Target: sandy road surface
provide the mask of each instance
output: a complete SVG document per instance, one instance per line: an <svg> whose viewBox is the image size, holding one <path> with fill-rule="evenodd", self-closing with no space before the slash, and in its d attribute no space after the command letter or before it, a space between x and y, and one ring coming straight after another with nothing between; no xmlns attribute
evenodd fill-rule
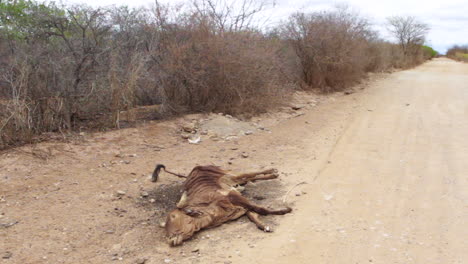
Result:
<svg viewBox="0 0 468 264"><path fill-rule="evenodd" d="M53 157L45 160L20 152L2 154L0 162L0 254L0 263L139 263L146 259L146 263L468 263L468 65L444 59L437 59L411 70L395 73L382 80L375 82L367 89L348 96L338 96L299 117L282 121L271 129L271 133L256 133L233 142L213 142L208 140L199 145L189 145L170 135L176 128L169 124L152 125L97 135L76 144L44 143L33 151ZM181 247L171 248L164 243L161 229L157 227L157 205L148 205L140 196L142 191L153 192L157 187L149 183L147 177L157 160L179 171L187 171L195 164L213 163L240 170L276 167L282 172L281 180L251 188L260 194L268 184L275 186L274 195L269 191L262 203L279 205L283 194L297 183L306 182L291 191L287 199L294 209L291 215L265 217L265 221L273 224L275 232L270 234L262 233L246 220L242 219L202 233ZM166 175L161 178L159 186L178 180ZM250 154L246 159L238 158L242 151ZM126 191L123 197L116 197L116 190ZM124 155L136 152L136 157Z"/></svg>

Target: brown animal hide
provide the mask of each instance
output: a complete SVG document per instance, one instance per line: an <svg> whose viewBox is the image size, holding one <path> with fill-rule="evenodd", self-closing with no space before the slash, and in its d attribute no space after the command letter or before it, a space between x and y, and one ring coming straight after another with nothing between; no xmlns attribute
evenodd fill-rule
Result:
<svg viewBox="0 0 468 264"><path fill-rule="evenodd" d="M241 193L235 187L245 184L250 181L275 179L279 176L274 169L251 173L236 175L231 175L215 166L196 166L187 177L184 186L184 192L176 208L168 214L165 224L166 235L170 245L175 246L192 237L194 233L202 229L207 228L215 227L229 221L234 220L246 214L250 220L256 224L258 228L266 232L272 232L271 228L260 221L259 215L266 215L271 214L282 215L293 211L289 207L277 210L271 210L254 204L241 195ZM159 168L157 174L162 166L158 164ZM158 175L153 175L156 180Z"/></svg>

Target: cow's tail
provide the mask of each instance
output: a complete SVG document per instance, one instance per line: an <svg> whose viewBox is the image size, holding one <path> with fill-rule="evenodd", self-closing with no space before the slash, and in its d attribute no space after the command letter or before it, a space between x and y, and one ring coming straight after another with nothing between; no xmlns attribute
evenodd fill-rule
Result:
<svg viewBox="0 0 468 264"><path fill-rule="evenodd" d="M164 171L168 173L176 176L182 178L187 178L187 176L183 175L168 171L165 166L161 164L157 164L155 169L152 175L151 181L154 182L156 182L158 180L159 174L162 168Z"/></svg>

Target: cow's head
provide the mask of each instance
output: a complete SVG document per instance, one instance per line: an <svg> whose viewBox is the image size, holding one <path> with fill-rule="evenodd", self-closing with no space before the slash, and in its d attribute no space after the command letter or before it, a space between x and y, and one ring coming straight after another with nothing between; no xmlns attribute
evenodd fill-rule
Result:
<svg viewBox="0 0 468 264"><path fill-rule="evenodd" d="M183 241L188 239L193 236L194 233L198 230L195 218L189 215L184 211L179 209L175 209L168 214L165 225L166 234L168 242L171 246L175 246L180 245Z"/></svg>

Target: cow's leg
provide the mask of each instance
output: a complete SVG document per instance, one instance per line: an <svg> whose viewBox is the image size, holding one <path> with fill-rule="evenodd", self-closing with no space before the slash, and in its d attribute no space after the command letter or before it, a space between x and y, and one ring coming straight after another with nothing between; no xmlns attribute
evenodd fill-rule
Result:
<svg viewBox="0 0 468 264"><path fill-rule="evenodd" d="M292 209L288 207L283 209L275 210L268 209L255 204L250 201L241 195L240 193L231 191L228 195L229 198L232 204L244 207L246 209L249 211L252 211L261 215L267 215L271 214L278 215L283 215L291 212L293 210Z"/></svg>
<svg viewBox="0 0 468 264"><path fill-rule="evenodd" d="M267 180L274 179L278 178L278 174L276 173L272 173L274 174L264 174L258 175L252 179L250 180L253 182L261 180Z"/></svg>
<svg viewBox="0 0 468 264"><path fill-rule="evenodd" d="M240 184L244 184L250 181L260 180L264 180L273 179L278 177L277 170L275 169L270 169L262 171L249 173L239 174L241 175L232 176L231 178L235 183Z"/></svg>
<svg viewBox="0 0 468 264"><path fill-rule="evenodd" d="M267 232L271 232L273 231L270 226L265 225L259 218L259 214L256 213L251 211L249 211L246 213L249 219L256 224L257 227L261 230Z"/></svg>

